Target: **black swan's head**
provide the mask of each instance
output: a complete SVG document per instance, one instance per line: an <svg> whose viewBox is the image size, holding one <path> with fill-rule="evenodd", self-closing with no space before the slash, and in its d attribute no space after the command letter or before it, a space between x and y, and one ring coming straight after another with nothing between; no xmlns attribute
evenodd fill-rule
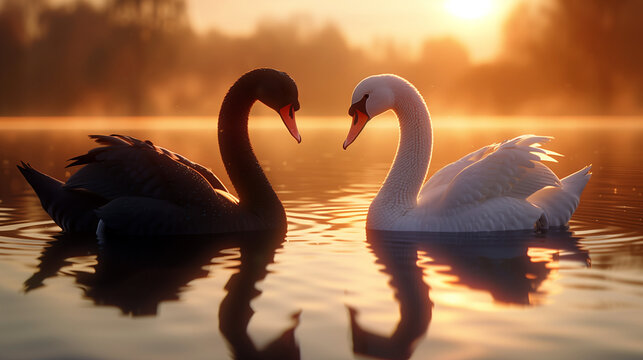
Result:
<svg viewBox="0 0 643 360"><path fill-rule="evenodd" d="M264 68L253 70L243 76L253 79L256 98L258 100L279 113L284 123L293 137L299 142L301 142L301 137L298 131L295 119L295 111L299 110L300 106L298 99L298 89L293 79L286 73L272 69Z"/></svg>

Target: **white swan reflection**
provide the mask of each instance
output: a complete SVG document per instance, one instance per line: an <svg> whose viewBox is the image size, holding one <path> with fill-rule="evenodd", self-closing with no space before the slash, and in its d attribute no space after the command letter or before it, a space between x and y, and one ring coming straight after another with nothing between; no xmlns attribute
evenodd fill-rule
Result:
<svg viewBox="0 0 643 360"><path fill-rule="evenodd" d="M376 259L376 263L383 266L382 272L391 277L390 283L399 307L400 318L392 335L385 336L364 328L359 323L359 309L349 306L349 312L354 353L384 359L407 359L412 356L419 339L424 336L430 324L434 310L430 295L430 288L425 275L427 268L438 266L457 279L451 284L488 292L497 303L531 305L530 299L550 273L549 262L564 259L588 265L589 261L588 252L579 247L577 237L566 231L551 231L544 235L537 235L527 231L472 234L375 231L367 231L367 242ZM530 256L529 248L541 248L555 250L560 255L547 261ZM421 262L420 253L425 253L431 260L427 262Z"/></svg>

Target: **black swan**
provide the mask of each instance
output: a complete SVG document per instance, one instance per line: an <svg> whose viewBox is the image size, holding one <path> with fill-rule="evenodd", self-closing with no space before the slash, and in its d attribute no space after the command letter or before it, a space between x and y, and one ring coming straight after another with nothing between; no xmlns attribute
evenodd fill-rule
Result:
<svg viewBox="0 0 643 360"><path fill-rule="evenodd" d="M218 123L218 136L221 155L227 172L240 198L235 198L211 171L177 154L146 141L120 135L91 135L90 137L103 146L92 149L86 154L72 158L68 166L85 165L64 183L39 172L24 162L18 168L37 194L43 207L54 221L66 233L111 232L122 235L143 236L205 234L275 229L284 231L287 225L284 208L268 181L253 152L248 135L248 116L253 103L258 100L278 112L292 136L300 143L301 139L293 113L299 109L298 92L295 82L285 73L270 69L256 69L241 76L229 90L222 103Z"/></svg>

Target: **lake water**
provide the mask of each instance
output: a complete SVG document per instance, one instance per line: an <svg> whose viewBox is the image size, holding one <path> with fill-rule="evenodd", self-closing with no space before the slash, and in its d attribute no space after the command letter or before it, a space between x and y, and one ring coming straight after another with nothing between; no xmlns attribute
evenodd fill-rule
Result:
<svg viewBox="0 0 643 360"><path fill-rule="evenodd" d="M346 152L341 147L351 119L299 117L302 145L291 139L277 117L252 121L251 139L260 161L288 211L289 229L286 238L258 233L143 244L97 243L95 238L72 238L61 235L15 167L20 159L62 180L70 176L64 160L90 150L89 133L123 133L151 140L211 168L230 186L219 156L215 124L197 119L144 119L135 124L122 119L64 120L14 119L0 126L0 359L169 359L288 358L321 359L385 358L397 359L530 358L625 359L643 356L643 119L597 118L443 118L434 120L434 153L430 173L480 146L526 133L557 137L545 147L566 155L550 167L561 177L592 163L594 172L567 231L447 236L407 233L366 232L364 228L368 205L386 175L397 145L397 130L392 119L373 121Z"/></svg>

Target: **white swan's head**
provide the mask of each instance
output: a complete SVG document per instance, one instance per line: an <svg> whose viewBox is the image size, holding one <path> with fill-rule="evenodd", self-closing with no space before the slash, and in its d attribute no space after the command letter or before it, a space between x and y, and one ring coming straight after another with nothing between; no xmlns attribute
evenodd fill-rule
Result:
<svg viewBox="0 0 643 360"><path fill-rule="evenodd" d="M352 100L352 104L349 109L349 115L352 116L352 124L347 137L343 145L344 150L355 140L368 121L374 117L388 110L393 108L395 101L394 89L400 82L405 83L409 82L395 75L387 74L370 76L366 78L359 83L353 91Z"/></svg>

